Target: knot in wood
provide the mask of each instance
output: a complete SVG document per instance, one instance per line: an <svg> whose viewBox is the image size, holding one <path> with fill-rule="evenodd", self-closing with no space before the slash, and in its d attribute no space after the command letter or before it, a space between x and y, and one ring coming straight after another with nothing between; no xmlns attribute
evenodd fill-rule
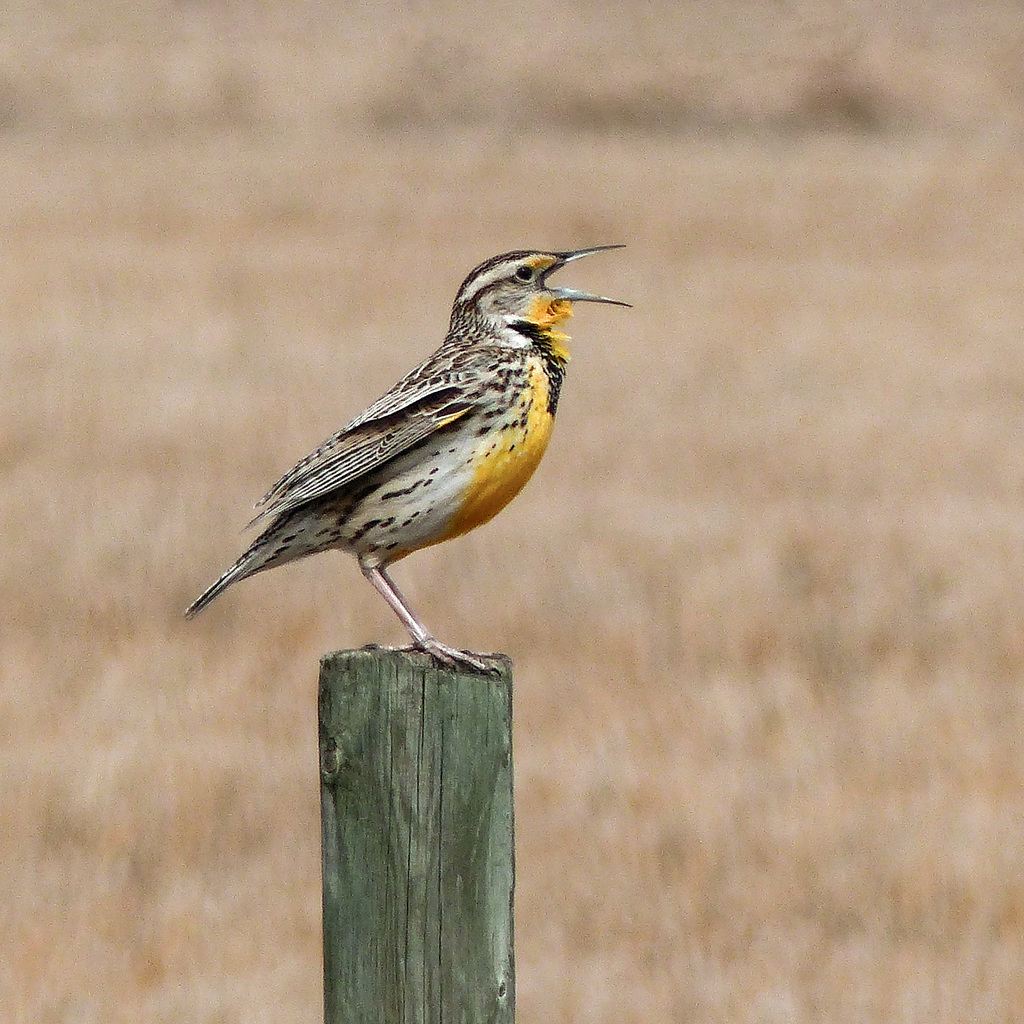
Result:
<svg viewBox="0 0 1024 1024"><path fill-rule="evenodd" d="M336 779L344 759L341 751L334 737L327 737L322 746L321 753L321 762L320 766L322 779L327 784L333 783Z"/></svg>

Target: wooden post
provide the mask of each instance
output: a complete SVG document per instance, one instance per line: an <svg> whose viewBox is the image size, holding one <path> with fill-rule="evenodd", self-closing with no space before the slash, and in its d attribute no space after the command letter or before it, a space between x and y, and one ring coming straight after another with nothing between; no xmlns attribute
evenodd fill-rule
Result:
<svg viewBox="0 0 1024 1024"><path fill-rule="evenodd" d="M512 692L512 662L500 655L493 659L497 677L447 669L422 653L368 648L327 655L321 662L319 693L323 875L325 1023L336 1024L508 1024L514 1022Z"/></svg>

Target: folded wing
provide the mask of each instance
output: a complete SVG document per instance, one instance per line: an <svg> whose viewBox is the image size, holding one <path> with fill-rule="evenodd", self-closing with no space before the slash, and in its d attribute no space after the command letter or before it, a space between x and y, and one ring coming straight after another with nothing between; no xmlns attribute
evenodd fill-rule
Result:
<svg viewBox="0 0 1024 1024"><path fill-rule="evenodd" d="M249 526L322 497L378 469L390 460L466 414L474 404L461 383L454 382L449 375L418 381L410 374L403 382L371 406L342 430L327 439L282 477L256 505L260 510Z"/></svg>

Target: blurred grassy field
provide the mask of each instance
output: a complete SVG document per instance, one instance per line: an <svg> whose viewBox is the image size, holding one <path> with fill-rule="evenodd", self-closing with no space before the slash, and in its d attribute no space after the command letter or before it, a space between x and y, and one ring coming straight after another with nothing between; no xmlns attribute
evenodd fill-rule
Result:
<svg viewBox="0 0 1024 1024"><path fill-rule="evenodd" d="M192 625L180 611L239 552L249 506L281 472L439 343L455 288L476 261L513 246L630 245L576 266L564 282L634 302L635 310L581 307L556 436L536 480L493 525L404 562L395 573L428 623L444 640L516 658L518 1020L522 1022L955 1022L1024 1020L1024 514L1024 296L1024 11L1016 4L621 5L520 3L501 11L467 5L182 3L17 6L0 18L0 860L0 1020L38 1023L318 1021L321 1010L319 841L315 705L317 658L328 649L405 641L400 625L346 559L330 555L241 585Z"/></svg>

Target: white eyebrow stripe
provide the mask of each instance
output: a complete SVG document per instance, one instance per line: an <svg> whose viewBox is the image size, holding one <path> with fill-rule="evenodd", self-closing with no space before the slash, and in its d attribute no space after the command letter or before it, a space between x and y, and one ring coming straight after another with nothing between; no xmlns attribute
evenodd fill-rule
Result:
<svg viewBox="0 0 1024 1024"><path fill-rule="evenodd" d="M485 273L478 276L471 282L471 287L463 290L459 297L459 302L470 302L484 290L492 285L497 281L509 276L513 268L519 264L521 260L510 260L495 266Z"/></svg>
<svg viewBox="0 0 1024 1024"><path fill-rule="evenodd" d="M471 303L485 290L496 282L511 276L516 268L524 264L539 269L545 269L554 264L555 260L544 254L529 254L521 253L514 258L508 259L501 262L476 276L464 286L457 298L456 303Z"/></svg>

